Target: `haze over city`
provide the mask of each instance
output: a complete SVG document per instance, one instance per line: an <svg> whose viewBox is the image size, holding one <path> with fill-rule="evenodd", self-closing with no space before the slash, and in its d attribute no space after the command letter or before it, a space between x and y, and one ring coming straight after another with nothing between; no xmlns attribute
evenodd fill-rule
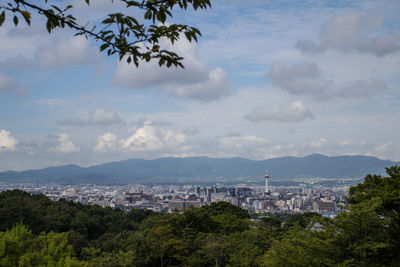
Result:
<svg viewBox="0 0 400 267"><path fill-rule="evenodd" d="M0 54L0 171L21 170L73 163L83 166L132 158L145 158L202 156L219 157L241 157L258 160L283 156L302 156L314 153L329 155L370 155L394 161L400 161L400 79L400 1L238 1L218 0L213 2L211 9L194 11L177 11L173 18L175 22L196 26L203 34L198 43L190 43L182 39L172 49L183 56L185 69L160 67L154 62L141 64L139 68L99 52L98 44L66 29L55 31L49 36L43 18L33 15L31 28L21 21L16 28L8 19L0 30ZM96 0L89 7L82 0L65 0L60 2L73 4L76 16L82 20L89 17L101 20L109 13L122 7L108 0Z"/></svg>

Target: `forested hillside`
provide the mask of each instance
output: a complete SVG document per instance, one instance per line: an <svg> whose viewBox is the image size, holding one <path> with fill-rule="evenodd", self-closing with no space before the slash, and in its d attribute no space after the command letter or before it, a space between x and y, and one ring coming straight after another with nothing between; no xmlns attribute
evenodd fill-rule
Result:
<svg viewBox="0 0 400 267"><path fill-rule="evenodd" d="M255 220L244 210L224 202L214 203L210 205L170 214L156 213L144 210L133 210L126 213L120 210L83 205L63 200L53 202L43 195L32 195L19 190L0 192L0 266L399 266L400 262L400 167L392 167L387 170L388 176L366 175L364 183L350 189L348 211L340 214L334 219L323 218L313 213L290 215L267 215Z"/></svg>

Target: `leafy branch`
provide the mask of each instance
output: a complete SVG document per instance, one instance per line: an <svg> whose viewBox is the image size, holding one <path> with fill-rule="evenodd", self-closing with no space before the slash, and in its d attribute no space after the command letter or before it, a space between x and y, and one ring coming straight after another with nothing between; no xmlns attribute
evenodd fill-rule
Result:
<svg viewBox="0 0 400 267"><path fill-rule="evenodd" d="M5 22L7 13L11 14L13 22L16 27L19 23L19 18L23 18L28 25L31 25L32 12L38 13L46 18L46 28L50 34L54 29L67 27L73 29L76 35L82 35L100 42L99 49L106 52L108 56L119 54L119 60L125 59L129 63L133 63L138 67L140 61L149 61L153 59L157 59L160 66L165 65L169 67L173 65L176 67L184 67L182 63L183 58L174 52L164 49L160 46L160 42L165 39L169 40L172 44L183 36L190 42L193 40L197 42L198 38L201 34L199 30L188 25L176 24L167 25L167 19L173 17L172 11L175 6L185 10L191 5L194 10L211 8L210 0L145 0L141 1L119 0L125 4L126 8L138 8L144 12L144 20L152 22L148 25L139 22L136 18L120 13L115 13L109 14L101 23L103 27L98 32L95 25L89 27L90 23L83 25L79 25L75 16L71 14L73 6L69 5L64 8L54 5L47 6L49 0L45 0L45 7L34 4L26 0L11 0L5 5L0 5L0 27ZM91 0L84 0L89 6Z"/></svg>

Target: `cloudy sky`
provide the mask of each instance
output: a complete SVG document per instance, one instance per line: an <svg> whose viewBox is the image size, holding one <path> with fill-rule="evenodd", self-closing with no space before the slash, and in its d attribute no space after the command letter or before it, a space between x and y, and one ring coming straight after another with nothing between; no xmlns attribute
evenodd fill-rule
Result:
<svg viewBox="0 0 400 267"><path fill-rule="evenodd" d="M284 156L302 156L312 153L321 153L327 155L371 155L396 161L400 161L400 15L400 1L281 1L246 1L212 0L213 8L205 11L175 12L174 22L192 25L200 29L203 35L197 44L182 40L177 42L172 49L185 57L185 69L161 68L155 62L141 64L139 69L98 52L98 43L75 36L71 30L58 30L49 35L41 18L34 16L31 28L21 22L16 28L9 20L0 29L0 170L18 170L73 163L86 166L104 162L133 158L183 157L187 156L240 157L262 159ZM82 0L63 0L60 5L72 3L77 17L85 24L87 19L100 20L106 14L121 8L109 0L97 0L88 8Z"/></svg>

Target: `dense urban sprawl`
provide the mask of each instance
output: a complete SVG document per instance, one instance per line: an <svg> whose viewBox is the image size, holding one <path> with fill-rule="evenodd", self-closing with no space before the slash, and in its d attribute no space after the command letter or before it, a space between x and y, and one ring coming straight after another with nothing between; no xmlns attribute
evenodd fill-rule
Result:
<svg viewBox="0 0 400 267"><path fill-rule="evenodd" d="M253 213L264 213L268 212L281 213L293 213L316 212L328 217L332 217L343 209L346 204L346 197L348 193L349 185L337 186L311 185L302 184L298 186L280 186L270 187L270 191L266 193L263 186L241 184L233 186L226 186L219 184L212 186L184 185L85 185L74 185L46 184L42 185L26 184L15 184L1 183L0 191L10 190L18 188L31 193L45 195L54 201L62 198L85 204L95 204L105 207L119 208L124 210L139 209L147 209L160 212L171 212L176 209L184 210L192 206L197 207L216 202L225 201Z"/></svg>

